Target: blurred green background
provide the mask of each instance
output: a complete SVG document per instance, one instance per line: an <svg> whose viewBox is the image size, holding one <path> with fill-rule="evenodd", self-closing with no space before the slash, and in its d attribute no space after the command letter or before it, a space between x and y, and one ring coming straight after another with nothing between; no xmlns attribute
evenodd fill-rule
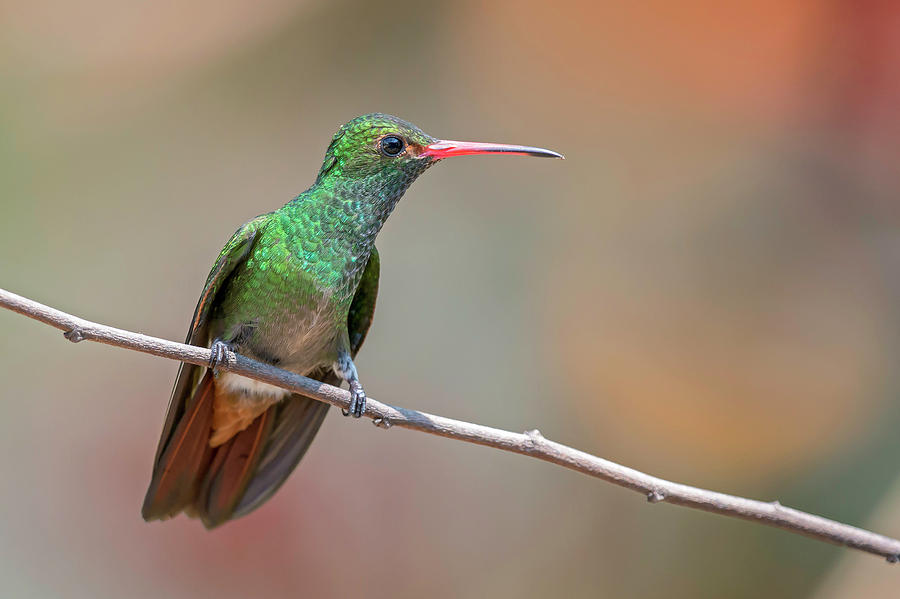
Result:
<svg viewBox="0 0 900 599"><path fill-rule="evenodd" d="M900 378L895 361L900 344L900 8L876 1L642 2L400 2L260 0L254 3L1 0L0 5L0 286L83 317L180 341L213 258L238 224L281 205L312 182L332 132L350 117L377 110L397 114L439 137L542 145L567 154L565 162L488 157L452 160L430 171L410 190L381 234L382 283L375 323L358 363L368 391L382 401L514 430L538 427L551 439L678 481L782 503L900 536ZM176 363L93 344L69 345L56 330L0 311L0 595L12 597L818 597L884 597L900 593L899 571L874 558L756 525L664 505L649 505L635 494L548 464L402 430L384 431L331 414L299 470L265 507L210 534L188 518L147 526L139 513Z"/></svg>

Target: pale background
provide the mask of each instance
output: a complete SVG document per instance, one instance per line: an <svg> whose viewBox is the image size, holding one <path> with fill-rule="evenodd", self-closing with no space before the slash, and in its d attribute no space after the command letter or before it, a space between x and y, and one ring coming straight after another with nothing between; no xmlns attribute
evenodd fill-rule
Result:
<svg viewBox="0 0 900 599"><path fill-rule="evenodd" d="M667 478L789 505L900 536L900 309L900 10L891 2L820 1L733 3L657 0L626 8L618 2L246 2L0 1L0 8L0 286L100 322L180 341L214 255L238 225L285 202L312 182L332 131L352 116L373 111L394 112L439 137L542 145L567 154L565 162L496 157L453 159L428 172L406 195L381 235L382 285L374 327L357 363L369 393L383 401L514 430L538 427L551 438ZM139 513L176 363L94 344L71 345L55 330L0 311L0 595L14 597L755 597L867 597L900 593L900 571L880 560L753 524L643 501L639 496L557 467L482 448L330 416L305 461L281 492L262 509L209 534L188 518L147 525Z"/></svg>

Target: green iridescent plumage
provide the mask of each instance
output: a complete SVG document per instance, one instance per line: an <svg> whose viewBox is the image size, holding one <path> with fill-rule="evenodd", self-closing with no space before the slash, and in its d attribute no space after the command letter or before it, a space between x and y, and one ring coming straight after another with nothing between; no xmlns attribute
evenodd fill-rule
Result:
<svg viewBox="0 0 900 599"><path fill-rule="evenodd" d="M187 341L192 344L212 346L214 357L226 349L333 384L348 382L352 399L350 413L359 418L365 408L365 396L352 360L366 336L374 311L380 264L373 242L403 193L424 170L442 158L453 155L500 152L560 157L555 153L537 148L437 141L409 123L385 114L371 114L350 121L334 135L314 185L278 210L257 217L240 228L227 243L213 267L195 311ZM251 511L278 489L302 457L325 416L327 405L225 371L216 371L214 363L209 370L184 364L177 377L143 510L144 519L163 519L185 511L200 518L210 528Z"/></svg>

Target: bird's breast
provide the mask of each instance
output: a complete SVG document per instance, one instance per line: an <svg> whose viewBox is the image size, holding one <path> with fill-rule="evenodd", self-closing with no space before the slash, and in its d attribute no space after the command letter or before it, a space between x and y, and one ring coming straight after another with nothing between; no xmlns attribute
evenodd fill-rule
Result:
<svg viewBox="0 0 900 599"><path fill-rule="evenodd" d="M236 350L268 363L303 374L334 359L342 314L346 320L346 302L308 273L300 269L290 260L286 260L293 268L246 269L231 281L226 297L218 311L218 321L211 331L216 336L233 344Z"/></svg>

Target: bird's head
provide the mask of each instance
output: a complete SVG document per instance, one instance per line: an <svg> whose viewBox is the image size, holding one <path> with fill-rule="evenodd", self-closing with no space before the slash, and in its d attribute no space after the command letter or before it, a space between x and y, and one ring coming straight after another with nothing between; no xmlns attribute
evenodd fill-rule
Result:
<svg viewBox="0 0 900 599"><path fill-rule="evenodd" d="M374 113L355 118L342 126L334 136L328 148L317 182L333 181L356 182L365 185L375 191L402 193L423 171L440 160L453 156L500 153L545 157L564 158L560 154L545 149L523 146L440 140L430 136L414 125L391 115Z"/></svg>

